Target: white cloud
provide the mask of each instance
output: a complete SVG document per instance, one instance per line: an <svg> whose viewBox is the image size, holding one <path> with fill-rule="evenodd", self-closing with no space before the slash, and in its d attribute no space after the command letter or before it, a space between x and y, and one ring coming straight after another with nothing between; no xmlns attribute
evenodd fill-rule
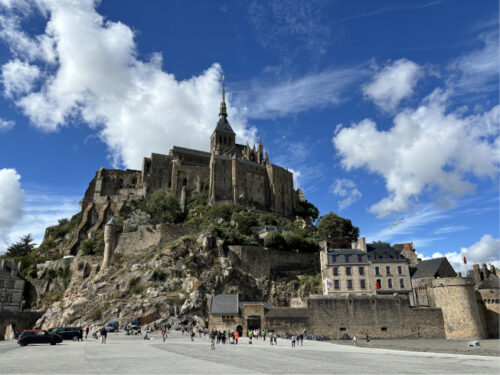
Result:
<svg viewBox="0 0 500 375"><path fill-rule="evenodd" d="M496 268L500 267L500 239L494 237L489 234L484 234L480 240L469 247L462 247L459 252L451 252L444 254L444 255L438 252L433 254L431 258L436 258L445 256L456 271L465 274L470 269L472 264L493 264ZM464 264L464 257L466 258L468 264Z"/></svg>
<svg viewBox="0 0 500 375"><path fill-rule="evenodd" d="M20 180L21 176L17 173L15 169L9 169L5 168L0 170L0 248L5 245L8 238L9 231L21 218L23 214L22 208L24 201L24 192L21 188Z"/></svg>
<svg viewBox="0 0 500 375"><path fill-rule="evenodd" d="M413 89L419 78L423 76L422 69L419 65L407 59L403 58L396 61L391 65L387 66L376 74L372 82L363 86L363 94L370 99L383 110L390 112L395 110L403 99L408 97L413 93Z"/></svg>
<svg viewBox="0 0 500 375"><path fill-rule="evenodd" d="M462 231L469 229L469 227L461 225L449 225L447 226L443 226L438 228L433 232L436 234L445 234L457 232Z"/></svg>
<svg viewBox="0 0 500 375"><path fill-rule="evenodd" d="M36 65L31 65L18 59L15 59L10 61L2 66L2 74L1 76L5 91L5 96L10 97L28 92L32 89L35 81L40 76L40 71Z"/></svg>
<svg viewBox="0 0 500 375"><path fill-rule="evenodd" d="M389 196L370 207L370 211L382 217L390 213L407 211L423 192L431 192L438 196L438 201L449 201L464 194L473 192L475 186L470 180L472 175L479 177L492 177L496 174L499 160L500 140L498 126L494 125L500 123L500 106L495 106L488 112L467 116L458 111L449 111L446 107L447 95L439 90L435 91L425 99L417 109L403 111L394 118L394 126L386 131L380 131L372 120L366 119L348 128L343 128L332 138L341 160L341 165L347 170L363 167L384 177Z"/></svg>
<svg viewBox="0 0 500 375"><path fill-rule="evenodd" d="M15 125L15 122L11 120L5 120L0 118L0 133L8 131Z"/></svg>
<svg viewBox="0 0 500 375"><path fill-rule="evenodd" d="M341 197L345 199L340 200L338 204L339 210L343 210L360 199L362 195L360 191L358 190L356 185L354 181L347 179L338 179L331 185L330 189L332 193Z"/></svg>
<svg viewBox="0 0 500 375"><path fill-rule="evenodd" d="M480 34L479 38L483 44L482 48L462 56L451 63L449 67L453 73L449 83L457 92L468 93L480 91L491 91L498 90L499 80L499 67L498 20L495 26L496 32L487 32Z"/></svg>
<svg viewBox="0 0 500 375"><path fill-rule="evenodd" d="M349 97L348 88L363 77L366 73L364 69L360 67L331 70L275 84L260 85L256 83L251 87L237 92L237 103L243 107L248 117L259 119L270 118L299 113L314 108L337 105Z"/></svg>
<svg viewBox="0 0 500 375"><path fill-rule="evenodd" d="M32 61L37 59L50 63L58 62L41 73L43 78L40 90L32 91L18 99L16 103L37 127L47 131L53 131L80 117L91 126L99 129L100 138L108 145L115 165L123 164L129 168L140 168L144 157L153 152L166 153L173 144L205 150L209 148L209 137L216 125L221 92L220 79L221 67L216 63L199 75L182 81L162 70L162 57L157 53L148 61L139 60L137 54L133 31L123 23L106 20L96 12L94 1L62 1L42 0L36 3L48 18L45 34L32 38L28 36L20 29L19 20L9 21L7 17L3 18L3 31L0 35L7 41L14 55ZM241 142L254 139L256 130L247 127L245 117L231 105L231 96L227 95L229 119ZM24 44L26 49L39 52L25 53L17 48L16 42ZM52 44L55 57L49 53Z"/></svg>

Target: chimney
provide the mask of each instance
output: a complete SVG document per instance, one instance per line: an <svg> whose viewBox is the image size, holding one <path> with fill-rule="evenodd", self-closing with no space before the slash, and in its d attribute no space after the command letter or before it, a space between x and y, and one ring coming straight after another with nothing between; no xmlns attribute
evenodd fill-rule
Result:
<svg viewBox="0 0 500 375"><path fill-rule="evenodd" d="M462 273L461 272L457 272L457 277L460 278L462 277Z"/></svg>
<svg viewBox="0 0 500 375"><path fill-rule="evenodd" d="M488 278L488 276L489 272L486 264L482 264L481 269L482 267L481 274L481 280L483 280L487 278Z"/></svg>

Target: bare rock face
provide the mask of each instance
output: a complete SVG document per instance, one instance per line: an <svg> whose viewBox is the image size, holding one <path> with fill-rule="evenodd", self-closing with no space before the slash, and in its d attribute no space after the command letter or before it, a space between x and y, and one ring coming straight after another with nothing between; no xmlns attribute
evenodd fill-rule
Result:
<svg viewBox="0 0 500 375"><path fill-rule="evenodd" d="M40 306L45 306L45 313L37 323L37 327L46 328L57 326L89 326L93 329L101 326L110 321L119 321L121 325L139 318L143 321L189 322L204 326L208 317L208 309L207 298L215 293L239 293L242 299L250 301L267 301L280 306L287 306L291 297L295 297L301 283L296 277L254 277L250 274L241 270L224 249L224 241L209 232L181 237L160 247L153 246L145 250L122 249L114 254L105 270L101 270L102 256L76 256L67 271L46 271L55 277L47 284L56 285L52 287L45 285L45 291L40 291ZM137 243L131 239L130 244Z"/></svg>

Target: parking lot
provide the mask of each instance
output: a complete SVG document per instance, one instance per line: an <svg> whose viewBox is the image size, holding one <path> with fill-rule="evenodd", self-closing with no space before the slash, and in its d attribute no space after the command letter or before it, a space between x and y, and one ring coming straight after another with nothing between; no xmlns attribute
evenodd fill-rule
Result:
<svg viewBox="0 0 500 375"><path fill-rule="evenodd" d="M121 374L125 373L224 374L255 373L271 374L280 373L310 374L329 373L370 374L443 373L498 374L500 369L500 357L438 353L401 351L332 344L323 342L305 341L303 347L291 348L289 340L278 340L278 346L270 346L268 341L264 342L255 340L251 346L246 338L241 339L239 345L219 344L214 351L210 350L208 338L195 338L194 342L177 332L172 333L164 344L158 334L149 335L153 340L143 340L143 336L126 336L121 332L118 334L110 333L106 344L100 344L98 340L92 339L81 342L66 341L55 346L45 345L29 345L21 348L13 341L0 342L0 356L2 363L0 370L1 374L32 373L57 374L98 373Z"/></svg>

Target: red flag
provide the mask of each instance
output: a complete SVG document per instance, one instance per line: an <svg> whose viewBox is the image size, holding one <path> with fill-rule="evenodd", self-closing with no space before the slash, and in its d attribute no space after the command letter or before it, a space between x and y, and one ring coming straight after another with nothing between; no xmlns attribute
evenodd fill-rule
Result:
<svg viewBox="0 0 500 375"><path fill-rule="evenodd" d="M463 259L464 260L464 264L467 264L467 261L465 255Z"/></svg>

